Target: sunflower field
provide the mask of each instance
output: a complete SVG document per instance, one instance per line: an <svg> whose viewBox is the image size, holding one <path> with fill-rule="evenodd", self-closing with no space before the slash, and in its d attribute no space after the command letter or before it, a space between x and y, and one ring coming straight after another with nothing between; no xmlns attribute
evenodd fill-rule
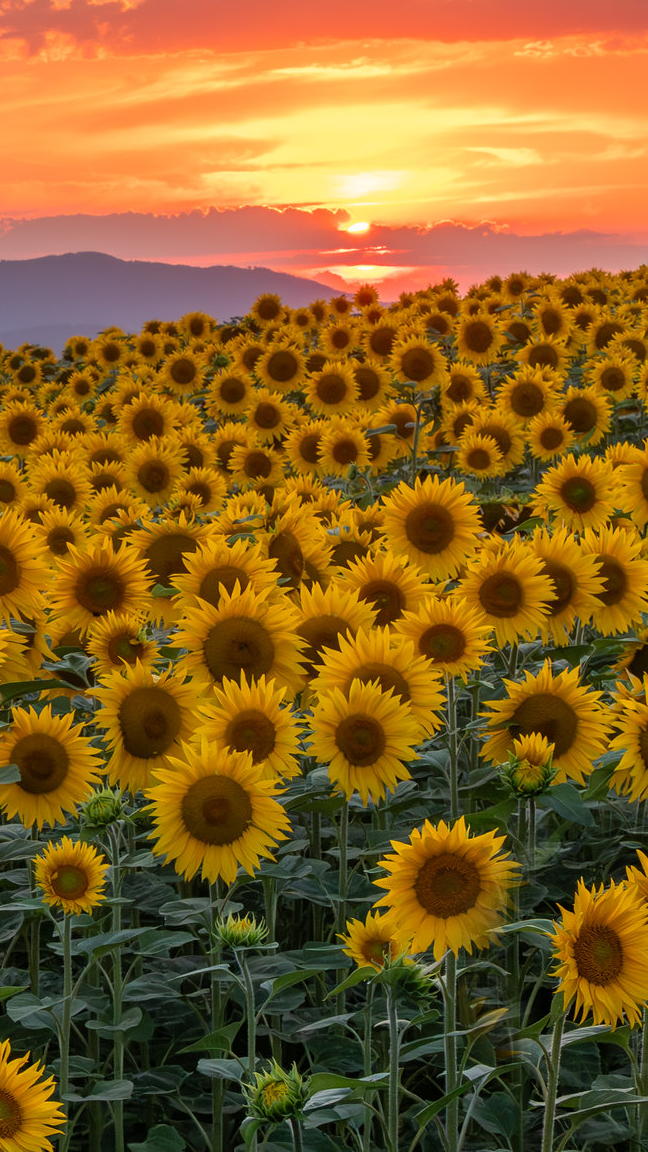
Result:
<svg viewBox="0 0 648 1152"><path fill-rule="evenodd" d="M621 273L494 277L461 295L452 279L383 306L373 286L291 311L274 295L259 296L248 315L222 323L202 312L68 341L61 358L34 344L0 352L0 941L0 1152L599 1152L648 1150L648 267Z"/></svg>

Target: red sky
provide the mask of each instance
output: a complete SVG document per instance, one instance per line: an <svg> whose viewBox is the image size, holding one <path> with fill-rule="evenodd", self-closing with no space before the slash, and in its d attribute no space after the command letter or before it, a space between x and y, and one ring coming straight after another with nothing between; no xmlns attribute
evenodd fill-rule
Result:
<svg viewBox="0 0 648 1152"><path fill-rule="evenodd" d="M208 0L0 0L0 98L3 111L0 257L11 258L73 250L75 242L126 257L266 265L316 277L326 269L349 280L384 280L393 288L421 284L457 269L463 279L538 264L535 270L592 266L627 267L648 260L648 104L645 77L648 61L648 6L644 0L545 0L538 4L515 0L327 0L327 4ZM62 219L79 214L101 217L74 233ZM144 244L150 217L195 213L158 224ZM365 221L373 226L363 233L347 234L346 226ZM215 208L215 227L201 226L201 213ZM254 216L237 211L246 206L275 210ZM37 231L18 222L46 217Z"/></svg>

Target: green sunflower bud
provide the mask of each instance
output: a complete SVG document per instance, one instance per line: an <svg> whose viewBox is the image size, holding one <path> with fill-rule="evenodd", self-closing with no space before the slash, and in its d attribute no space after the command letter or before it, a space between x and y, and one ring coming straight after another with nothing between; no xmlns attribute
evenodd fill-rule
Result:
<svg viewBox="0 0 648 1152"><path fill-rule="evenodd" d="M99 829L114 823L124 818L125 810L123 798L119 790L105 787L94 792L92 796L81 807L81 820L85 827Z"/></svg>
<svg viewBox="0 0 648 1152"><path fill-rule="evenodd" d="M268 1071L261 1073L255 1073L255 1084L245 1088L250 1113L254 1118L276 1123L300 1116L307 1097L307 1085L294 1063L289 1071L285 1071L273 1060Z"/></svg>
<svg viewBox="0 0 648 1152"><path fill-rule="evenodd" d="M264 919L257 920L254 916L250 915L240 917L229 914L227 918L218 920L214 927L214 934L223 944L232 948L251 947L258 947L263 944L267 936L267 928Z"/></svg>

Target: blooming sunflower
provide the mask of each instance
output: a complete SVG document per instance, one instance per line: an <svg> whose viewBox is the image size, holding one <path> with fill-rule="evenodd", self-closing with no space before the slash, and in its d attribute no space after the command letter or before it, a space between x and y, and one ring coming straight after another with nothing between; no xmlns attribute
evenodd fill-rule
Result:
<svg viewBox="0 0 648 1152"><path fill-rule="evenodd" d="M508 890L517 883L517 869L521 866L501 850L506 837L490 832L471 837L463 816L451 826L442 821L435 827L427 820L421 830L413 829L409 843L391 841L395 852L378 862L390 874L373 882L388 891L375 904L391 908L399 930L412 939L412 950L421 953L432 945L435 960L440 960L448 949L457 955L460 949L487 948L501 923L508 900Z"/></svg>
<svg viewBox="0 0 648 1152"><path fill-rule="evenodd" d="M306 373L305 357L296 343L289 339L283 339L273 344L255 362L254 370L257 376L267 388L274 389L278 388L285 393L298 389L302 386Z"/></svg>
<svg viewBox="0 0 648 1152"><path fill-rule="evenodd" d="M175 430L178 417L178 405L166 396L153 390L142 391L127 405L121 409L117 423L118 432L130 445L148 441L155 437L159 439L167 436Z"/></svg>
<svg viewBox="0 0 648 1152"><path fill-rule="evenodd" d="M372 363L370 358L361 363L356 363L351 366L358 390L358 395L355 407L356 413L371 413L380 408L389 398L393 392L393 387L389 373L383 368L379 362Z"/></svg>
<svg viewBox="0 0 648 1152"><path fill-rule="evenodd" d="M48 1137L61 1135L59 1129L67 1122L60 1102L51 1099L55 1086L53 1076L41 1080L44 1070L40 1064L25 1066L29 1059L29 1054L11 1059L10 1041L6 1040L0 1043L0 1145L4 1152L54 1152L54 1146Z"/></svg>
<svg viewBox="0 0 648 1152"><path fill-rule="evenodd" d="M255 434L259 443L266 443L271 445L280 440L294 427L297 417L297 409L285 399L281 393L265 388L258 388L251 394L249 404L244 413L247 425Z"/></svg>
<svg viewBox="0 0 648 1152"><path fill-rule="evenodd" d="M405 611L416 612L428 598L429 587L420 571L413 565L385 551L375 551L367 556L352 562L346 567L345 586L348 590L357 592L360 599L366 602L376 610L375 624L380 627L392 624L399 619Z"/></svg>
<svg viewBox="0 0 648 1152"><path fill-rule="evenodd" d="M0 448L4 454L16 456L22 458L29 454L32 444L45 430L46 423L45 418L39 406L29 400L8 402L4 401L0 413Z"/></svg>
<svg viewBox="0 0 648 1152"><path fill-rule="evenodd" d="M575 435L572 428L564 417L555 408L549 408L529 421L526 430L530 453L536 459L546 461L552 459L568 450L574 442Z"/></svg>
<svg viewBox="0 0 648 1152"><path fill-rule="evenodd" d="M64 508L54 506L44 510L39 523L35 528L34 534L35 538L42 541L47 549L50 561L56 566L60 557L67 555L71 544L82 551L87 545L89 535L88 529L82 518L75 512L71 512Z"/></svg>
<svg viewBox="0 0 648 1152"><path fill-rule="evenodd" d="M355 919L346 921L346 934L337 933L344 945L342 951L360 967L372 967L377 971L382 971L386 961L393 961L408 954L410 941L399 929L394 915L389 913L380 914L369 912L363 921Z"/></svg>
<svg viewBox="0 0 648 1152"><path fill-rule="evenodd" d="M250 372L246 370L233 370L229 368L216 372L209 385L207 395L207 411L216 418L229 415L242 414L252 401L254 387L254 380Z"/></svg>
<svg viewBox="0 0 648 1152"><path fill-rule="evenodd" d="M275 560L264 558L262 544L252 544L243 539L237 539L230 543L223 537L202 539L196 551L184 557L184 572L174 575L173 582L179 593L178 605L186 607L199 601L205 601L214 607L218 606L223 590L233 595L236 587L242 592L249 586L261 594L276 588L277 573Z"/></svg>
<svg viewBox="0 0 648 1152"><path fill-rule="evenodd" d="M32 491L45 496L57 506L81 512L90 492L90 486L86 471L80 462L75 461L68 451L59 451L56 447L50 455L34 454L30 462L29 475L29 484Z"/></svg>
<svg viewBox="0 0 648 1152"><path fill-rule="evenodd" d="M576 1014L581 1013L581 1022L591 1013L595 1024L606 1024L614 1028L626 1017L632 1026L641 1022L641 1011L648 1000L648 973L646 962L648 951L648 910L633 887L611 882L609 887L587 888L582 878L578 884L573 913L561 907L562 919L551 936L557 966L553 974L559 978L558 992L562 992L566 1006L574 1000Z"/></svg>
<svg viewBox="0 0 648 1152"><path fill-rule="evenodd" d="M158 675L137 661L134 666L123 665L121 670L110 672L93 691L101 706L96 725L105 731L108 744L112 754L108 767L109 783L134 792L147 790L160 769L168 766L170 755L178 751L181 741L190 739L194 731L199 691L174 669Z"/></svg>
<svg viewBox="0 0 648 1152"><path fill-rule="evenodd" d="M302 475L317 476L321 474L319 451L322 437L328 426L328 421L322 420L305 420L286 436L284 446L287 458L294 472Z"/></svg>
<svg viewBox="0 0 648 1152"><path fill-rule="evenodd" d="M183 744L181 758L171 758L171 767L159 771L160 784L150 791L155 843L152 850L155 855L164 854L180 874L190 880L200 869L202 878L214 883L220 877L228 884L233 883L240 865L250 876L260 866L260 857L273 858L272 852L278 840L286 839L290 819L275 797L279 789L278 782L264 778L261 767L253 764L251 755L212 747L203 738L198 749Z"/></svg>
<svg viewBox="0 0 648 1152"><path fill-rule="evenodd" d="M413 642L417 653L429 660L437 672L450 676L460 676L465 680L470 672L478 671L491 647L492 627L484 622L483 612L471 607L459 594L445 597L430 597L415 611L405 611L394 625L394 632Z"/></svg>
<svg viewBox="0 0 648 1152"><path fill-rule="evenodd" d="M16 815L26 827L36 824L39 829L45 824L65 823L65 813L74 813L77 805L83 802L99 779L98 752L92 747L90 739L82 735L83 725L75 724L73 714L54 716L49 704L38 713L32 709L14 708L11 727L0 735L0 766L16 765L20 772L20 781L2 785L0 804L5 815L10 819Z"/></svg>
<svg viewBox="0 0 648 1152"><path fill-rule="evenodd" d="M648 560L642 558L642 539L634 537L623 528L605 527L596 532L588 529L583 533L583 548L586 554L591 554L600 565L597 574L602 580L602 587L596 594L596 603L592 613L593 624L602 635L612 635L626 631L641 620L642 613L648 611Z"/></svg>
<svg viewBox="0 0 648 1152"><path fill-rule="evenodd" d="M195 353L189 348L183 348L167 356L160 371L158 378L162 386L170 390L177 396L190 396L201 390L205 385L206 364L202 356Z"/></svg>
<svg viewBox="0 0 648 1152"><path fill-rule="evenodd" d="M369 447L363 429L350 420L336 419L330 421L319 442L319 463L321 473L326 476L345 476L351 464L361 470L368 468L370 461Z"/></svg>
<svg viewBox="0 0 648 1152"><path fill-rule="evenodd" d="M549 611L549 604L553 595L553 587L550 578L544 573L542 561L534 555L526 542L515 540L509 543L484 548L477 559L471 562L458 586L458 594L464 598L470 607L481 612L484 623L493 628L498 645L515 644L522 638L531 639L536 635Z"/></svg>
<svg viewBox="0 0 648 1152"><path fill-rule="evenodd" d="M279 688L273 679L262 676L249 685L243 676L239 682L225 679L198 706L201 720L197 735L206 738L210 743L237 752L250 752L254 764L260 764L268 778L293 777L299 773L299 734L294 714L284 704L285 688Z"/></svg>
<svg viewBox="0 0 648 1152"><path fill-rule="evenodd" d="M300 658L309 677L316 675L316 666L323 661L325 648L339 651L339 638L355 634L359 628L371 629L376 615L369 604L363 602L358 592L341 585L339 581L334 581L325 589L316 584L309 588L303 585L299 589L299 601L296 606L300 617L295 629L306 645Z"/></svg>
<svg viewBox="0 0 648 1152"><path fill-rule="evenodd" d="M481 526L477 504L467 493L463 484L449 479L441 481L436 477L427 476L423 481L417 479L413 488L403 481L384 498L384 526L382 531L388 547L397 554L405 556L434 580L442 581L453 577L478 546Z"/></svg>
<svg viewBox="0 0 648 1152"><path fill-rule="evenodd" d="M334 687L322 694L310 720L310 753L328 765L329 776L336 791L342 792L348 800L357 790L363 804L384 799L387 790L393 790L400 781L412 778L405 762L412 758L421 733L421 727L412 713L392 689L383 692L378 678L370 683L354 679L345 693Z"/></svg>
<svg viewBox="0 0 648 1152"><path fill-rule="evenodd" d="M249 683L264 675L274 677L278 685L294 693L302 687L305 676L299 658L304 645L297 633L298 619L296 611L286 603L280 603L250 586L240 593L236 588L232 594L223 589L217 608L202 601L198 607L189 606L180 622L177 643L189 651L182 659L182 663L201 686L207 688L226 679L238 681L242 674Z"/></svg>
<svg viewBox="0 0 648 1152"><path fill-rule="evenodd" d="M429 735L440 727L441 722L435 712L443 703L440 679L430 672L429 662L423 657L416 656L414 644L400 636L391 636L389 628L374 628L369 631L360 628L352 638L339 637L339 651L327 650L312 686L317 696L324 697L336 688L348 697L353 682L357 680L366 685L375 681L384 693L393 688L395 697L403 705L409 705L420 726L421 732Z"/></svg>
<svg viewBox="0 0 648 1152"><path fill-rule="evenodd" d="M594 385L580 387L574 386L567 389L559 403L559 410L576 436L587 438L587 447L593 447L600 443L606 433L611 429L612 402Z"/></svg>
<svg viewBox="0 0 648 1152"><path fill-rule="evenodd" d="M503 456L494 437L474 432L470 425L467 430L459 439L457 458L457 467L462 472L467 472L475 476L496 476L505 474L507 468L503 461Z"/></svg>
<svg viewBox="0 0 648 1152"><path fill-rule="evenodd" d="M139 619L126 613L117 613L110 611L89 626L85 651L98 661L94 673L100 677L109 672L122 670L125 664L133 666L138 660L146 669L152 667L158 655L157 645L151 640L146 638L145 632Z"/></svg>
<svg viewBox="0 0 648 1152"><path fill-rule="evenodd" d="M449 401L452 406L463 403L473 401L482 402L486 397L486 388L478 369L468 361L458 359L448 366L448 375L441 384L441 399L442 407L447 407Z"/></svg>
<svg viewBox="0 0 648 1152"><path fill-rule="evenodd" d="M579 667L564 670L557 676L553 675L551 661L547 659L537 675L525 671L525 683L504 680L508 698L487 702L494 714L489 717L487 727L492 733L480 753L493 764L504 763L515 738L537 732L555 745L553 766L556 770L556 783L572 780L580 784L591 774L594 763L608 748L606 715L601 706L602 693L579 685Z"/></svg>
<svg viewBox="0 0 648 1152"><path fill-rule="evenodd" d="M522 349L516 353L516 359L522 364L527 365L531 368L549 368L554 372L565 375L568 368L570 357L566 341L553 335L546 335L527 342Z"/></svg>
<svg viewBox="0 0 648 1152"><path fill-rule="evenodd" d="M596 528L603 527L615 511L619 497L619 482L610 463L599 458L585 455L576 456L569 454L557 464L547 469L542 480L536 487L534 495L535 506L554 514L569 528L575 531L581 531L585 528Z"/></svg>
<svg viewBox="0 0 648 1152"><path fill-rule="evenodd" d="M220 471L212 467L191 467L179 482L176 488L175 497L180 504L185 500L195 501L201 514L214 512L222 507L227 491L227 487Z"/></svg>
<svg viewBox="0 0 648 1152"><path fill-rule="evenodd" d="M116 553L108 542L92 545L83 553L70 544L67 557L59 559L57 580L50 597L50 605L55 614L67 617L71 624L85 633L94 620L110 611L125 612L142 618L151 607L144 563L132 547L124 546Z"/></svg>
<svg viewBox="0 0 648 1152"><path fill-rule="evenodd" d="M540 624L540 634L546 642L550 637L556 645L569 644L569 634L578 618L582 623L589 620L594 609L599 606L603 581L598 571L597 561L566 528L557 529L551 535L546 529L536 528L530 542L531 551L542 561L544 574L550 577L554 585L554 591L548 605L548 614Z"/></svg>
<svg viewBox="0 0 648 1152"><path fill-rule="evenodd" d="M628 352L624 353L617 349L617 351L608 351L607 355L595 357L585 363L583 379L592 384L615 403L628 398L636 392L637 360Z"/></svg>
<svg viewBox="0 0 648 1152"><path fill-rule="evenodd" d="M167 436L162 439L154 436L140 444L130 453L126 466L127 481L133 493L154 508L166 502L183 474L183 461L182 450L175 440Z"/></svg>
<svg viewBox="0 0 648 1152"><path fill-rule="evenodd" d="M397 381L404 383L412 383L430 389L445 380L447 369L446 358L440 345L434 344L415 334L403 339L396 340L393 345L389 363Z"/></svg>
<svg viewBox="0 0 648 1152"><path fill-rule="evenodd" d="M16 510L8 509L0 515L0 620L7 623L11 617L17 618L22 613L27 615L38 610L43 602L42 593L46 588L50 578L47 561L47 553L42 543L35 541L33 528Z"/></svg>
<svg viewBox="0 0 648 1152"><path fill-rule="evenodd" d="M321 370L311 374L305 385L306 399L312 411L319 415L324 416L347 414L354 410L358 396L358 386L352 368L346 364L338 361L326 361Z"/></svg>
<svg viewBox="0 0 648 1152"><path fill-rule="evenodd" d="M50 844L34 860L36 882L43 891L43 899L48 905L61 908L65 914L92 913L95 907L104 899L105 874L109 867L109 862L91 844L72 840L66 835L59 844Z"/></svg>
<svg viewBox="0 0 648 1152"><path fill-rule="evenodd" d="M275 450L252 439L249 435L245 445L237 445L233 447L229 461L229 468L232 474L232 482L238 485L241 490L254 486L265 485L273 486L279 482L283 474L283 457Z"/></svg>
<svg viewBox="0 0 648 1152"><path fill-rule="evenodd" d="M623 753L621 760L615 767L609 785L620 795L627 795L631 802L640 802L648 798L648 706L645 693L648 686L648 678L644 675L644 691L642 700L624 699L622 708L617 709L614 721L615 736L610 742L610 749L620 749Z"/></svg>
<svg viewBox="0 0 648 1152"><path fill-rule="evenodd" d="M459 321L456 328L456 346L460 356L473 364L489 365L495 361L501 348L505 341L504 336L495 318L485 311L481 311L476 314L462 317Z"/></svg>
<svg viewBox="0 0 648 1152"><path fill-rule="evenodd" d="M497 389L497 404L521 422L526 423L546 410L555 399L555 385L553 381L548 381L541 368L519 369L506 379Z"/></svg>
<svg viewBox="0 0 648 1152"><path fill-rule="evenodd" d="M648 441L644 441L642 447L628 445L627 460L620 465L619 476L621 483L622 505L627 511L638 528L642 531L648 523Z"/></svg>
<svg viewBox="0 0 648 1152"><path fill-rule="evenodd" d="M472 421L469 429L470 433L493 437L502 456L501 468L503 474L520 464L524 458L525 446L525 439L519 423L513 415L502 409L493 408L478 411Z"/></svg>

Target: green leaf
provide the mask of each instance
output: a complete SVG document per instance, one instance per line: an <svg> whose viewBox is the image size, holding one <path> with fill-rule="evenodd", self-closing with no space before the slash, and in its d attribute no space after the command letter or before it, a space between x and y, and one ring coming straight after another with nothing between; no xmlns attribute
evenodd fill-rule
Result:
<svg viewBox="0 0 648 1152"><path fill-rule="evenodd" d="M12 763L0 768L0 785L15 783L21 779L21 775L19 767Z"/></svg>
<svg viewBox="0 0 648 1152"><path fill-rule="evenodd" d="M128 928L116 932L102 933L78 942L76 947L79 953L91 953L97 956L101 956L124 944L130 943L137 937L149 933L151 929L143 928Z"/></svg>
<svg viewBox="0 0 648 1152"><path fill-rule="evenodd" d="M305 968L283 974L271 981L264 981L260 987L267 989L269 993L265 1002L264 1007L276 996L283 990L296 984L304 982L321 973L319 968Z"/></svg>
<svg viewBox="0 0 648 1152"><path fill-rule="evenodd" d="M129 1099L132 1094L134 1084L129 1080L114 1080L110 1081L98 1081L85 1097L71 1092L64 1095L64 1099L74 1102L113 1101Z"/></svg>
<svg viewBox="0 0 648 1152"><path fill-rule="evenodd" d="M17 994L24 992L28 986L6 986L1 988L0 989L0 1002L2 1002Z"/></svg>
<svg viewBox="0 0 648 1152"><path fill-rule="evenodd" d="M420 1112L416 1114L415 1118L421 1131L439 1112L444 1110L451 1101L460 1097L473 1087L469 1080L458 1086L450 1092L431 1104Z"/></svg>
<svg viewBox="0 0 648 1152"><path fill-rule="evenodd" d="M211 1078L227 1080L240 1081L246 1076L246 1069L240 1061L233 1059L202 1059L198 1061L197 1068L198 1072Z"/></svg>
<svg viewBox="0 0 648 1152"><path fill-rule="evenodd" d="M170 598L176 595L178 590L158 583L154 585L151 595L157 598Z"/></svg>
<svg viewBox="0 0 648 1152"><path fill-rule="evenodd" d="M183 1137L173 1128L165 1124L160 1124L154 1126L149 1132L145 1141L128 1144L129 1152L182 1152L187 1146Z"/></svg>
<svg viewBox="0 0 648 1152"><path fill-rule="evenodd" d="M388 1073L379 1073L372 1076L360 1078L353 1078L341 1076L330 1073L314 1073L309 1082L309 1099L304 1108L323 1106L321 1102L311 1106L311 1100L315 1097L328 1092L343 1089L351 1090L363 1095L376 1089L386 1089L388 1085Z"/></svg>
<svg viewBox="0 0 648 1152"><path fill-rule="evenodd" d="M376 976L376 969L370 966L358 968L342 982L335 987L324 999L328 999L362 982L367 982Z"/></svg>
<svg viewBox="0 0 648 1152"><path fill-rule="evenodd" d="M595 822L592 812L585 805L582 795L574 785L566 782L555 785L551 785L549 791L537 799L538 806L544 808L551 808L566 820L588 827L593 826Z"/></svg>
<svg viewBox="0 0 648 1152"><path fill-rule="evenodd" d="M181 1054L198 1051L202 1051L206 1050L211 1052L226 1051L230 1051L232 1046L233 1041L241 1027L243 1021L239 1021L225 1026L203 1037L194 1043L178 1050Z"/></svg>
<svg viewBox="0 0 648 1152"><path fill-rule="evenodd" d="M86 1028L92 1031L96 1031L102 1036L109 1036L118 1033L123 1033L137 1026L140 1022L142 1018L142 1010L137 1007L130 1009L123 1014L119 1022L110 1024L101 1020L93 1019L86 1021Z"/></svg>

